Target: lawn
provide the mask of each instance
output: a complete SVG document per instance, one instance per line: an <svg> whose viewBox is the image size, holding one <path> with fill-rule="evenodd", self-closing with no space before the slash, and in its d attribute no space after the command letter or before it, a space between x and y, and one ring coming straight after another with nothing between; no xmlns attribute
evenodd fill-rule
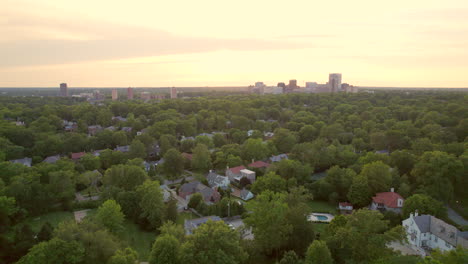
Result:
<svg viewBox="0 0 468 264"><path fill-rule="evenodd" d="M69 220L74 220L74 216L73 212L63 211L59 211L57 212L53 212L38 216L28 218L23 222L26 224L30 225L31 229L35 232L39 232L43 224L47 223L48 222L55 228L61 222Z"/></svg>
<svg viewBox="0 0 468 264"><path fill-rule="evenodd" d="M330 205L329 203L321 201L309 201L308 204L312 210L312 212L319 213L329 213L334 215L338 213L335 205Z"/></svg>
<svg viewBox="0 0 468 264"><path fill-rule="evenodd" d="M149 232L141 230L138 225L126 219L123 225L124 229L119 236L126 244L138 252L141 261L147 261L151 250L152 245L156 237L156 232Z"/></svg>

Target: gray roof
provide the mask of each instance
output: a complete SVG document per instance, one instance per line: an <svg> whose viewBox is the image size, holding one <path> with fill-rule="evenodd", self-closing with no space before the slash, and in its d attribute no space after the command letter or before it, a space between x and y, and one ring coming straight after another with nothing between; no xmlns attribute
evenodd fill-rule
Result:
<svg viewBox="0 0 468 264"><path fill-rule="evenodd" d="M416 216L415 215L414 220L419 229L422 233L425 233L430 231L431 220L431 216L429 215L419 215L421 216Z"/></svg>
<svg viewBox="0 0 468 264"><path fill-rule="evenodd" d="M207 180L210 187L215 187L224 184L222 183L228 179L228 177L219 175L217 173L211 172L207 175Z"/></svg>
<svg viewBox="0 0 468 264"><path fill-rule="evenodd" d="M201 225L211 220L216 222L217 221L222 221L222 219L220 217L216 216L206 216L208 217L196 218L198 219L185 220L184 225L184 229L185 227L186 234L192 234L193 230L197 228Z"/></svg>
<svg viewBox="0 0 468 264"><path fill-rule="evenodd" d="M61 158L60 155L56 155L54 156L50 156L44 159L43 162L49 163L52 164L57 162Z"/></svg>
<svg viewBox="0 0 468 264"><path fill-rule="evenodd" d="M128 145L124 146L118 146L114 149L115 151L128 152L130 150L130 146Z"/></svg>
<svg viewBox="0 0 468 264"><path fill-rule="evenodd" d="M280 155L270 157L269 160L270 158L271 162L278 162L284 159L288 159L288 155L286 154L278 154Z"/></svg>
<svg viewBox="0 0 468 264"><path fill-rule="evenodd" d="M244 189L242 190L241 190L240 194L240 198L244 200L248 200L250 195L251 194L253 198L253 194L249 191L250 190Z"/></svg>
<svg viewBox="0 0 468 264"><path fill-rule="evenodd" d="M25 157L27 158L12 160L9 161L12 163L16 163L21 164L28 167L31 167L32 162L32 158L29 158Z"/></svg>
<svg viewBox="0 0 468 264"><path fill-rule="evenodd" d="M196 188L198 184L202 184L198 181L194 181L192 182L186 183L182 185L181 186L179 190L185 193L192 193L196 192Z"/></svg>

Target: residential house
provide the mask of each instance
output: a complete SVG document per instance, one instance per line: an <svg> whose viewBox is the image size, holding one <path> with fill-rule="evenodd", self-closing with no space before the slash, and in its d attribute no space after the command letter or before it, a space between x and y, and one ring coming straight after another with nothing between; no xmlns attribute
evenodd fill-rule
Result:
<svg viewBox="0 0 468 264"><path fill-rule="evenodd" d="M124 146L118 146L113 150L122 152L126 153L124 152L129 152L130 150L130 146L128 145Z"/></svg>
<svg viewBox="0 0 468 264"><path fill-rule="evenodd" d="M247 165L248 167L252 168L261 169L265 169L269 167L270 167L271 164L261 161L256 161L255 163L252 159L252 163Z"/></svg>
<svg viewBox="0 0 468 264"><path fill-rule="evenodd" d="M210 133L202 133L197 136L205 136L209 138L212 138L214 135Z"/></svg>
<svg viewBox="0 0 468 264"><path fill-rule="evenodd" d="M132 132L132 127L122 127L121 130L128 133Z"/></svg>
<svg viewBox="0 0 468 264"><path fill-rule="evenodd" d="M125 122L128 120L126 118L119 116L115 116L117 117L112 117L113 122L114 120L117 121L121 122Z"/></svg>
<svg viewBox="0 0 468 264"><path fill-rule="evenodd" d="M144 167L146 172L149 172L151 168L151 167L156 168L156 167L158 163L157 161L151 162L144 161L143 164Z"/></svg>
<svg viewBox="0 0 468 264"><path fill-rule="evenodd" d="M181 141L180 139L181 142L186 140L190 140L194 141L196 139L194 137L190 136L188 137L182 136Z"/></svg>
<svg viewBox="0 0 468 264"><path fill-rule="evenodd" d="M248 190L244 188L244 189L240 191L240 198L245 201L247 201L253 198L254 196L254 194Z"/></svg>
<svg viewBox="0 0 468 264"><path fill-rule="evenodd" d="M43 161L43 162L51 164L54 164L61 158L60 155L53 155L55 156L50 156L45 158Z"/></svg>
<svg viewBox="0 0 468 264"><path fill-rule="evenodd" d="M99 132L103 130L102 126L98 125L91 125L93 126L88 126L88 133L90 136L94 136Z"/></svg>
<svg viewBox="0 0 468 264"><path fill-rule="evenodd" d="M278 162L284 159L288 159L288 155L286 154L278 154L280 155L273 156L268 159L273 163L276 162Z"/></svg>
<svg viewBox="0 0 468 264"><path fill-rule="evenodd" d="M245 177L250 180L251 184L252 183L255 181L256 177L255 172L252 171L247 169L243 166L236 166L238 167L230 168L228 167L225 174L229 179L231 182L236 181L236 182L240 182L241 179Z"/></svg>
<svg viewBox="0 0 468 264"><path fill-rule="evenodd" d="M345 202L340 202L339 205L339 209L341 214L351 214L353 210L353 205L351 203Z"/></svg>
<svg viewBox="0 0 468 264"><path fill-rule="evenodd" d="M378 193L372 198L372 202L370 206L371 211L372 210L387 211L391 211L397 213L401 213L401 212L403 205L404 200L402 196L395 192L393 187L390 192L386 192Z"/></svg>
<svg viewBox="0 0 468 264"><path fill-rule="evenodd" d="M75 161L79 160L81 158L85 155L86 155L86 152L79 152L77 153L71 153L71 159Z"/></svg>
<svg viewBox="0 0 468 264"><path fill-rule="evenodd" d="M101 152L105 150L97 150L91 153L93 154L93 155L97 157L99 157Z"/></svg>
<svg viewBox="0 0 468 264"><path fill-rule="evenodd" d="M184 228L186 233L186 235L191 235L195 229L196 229L203 224L204 224L210 220L215 222L219 221L223 221L222 220L220 217L216 216L209 216L205 217L188 220L185 220L184 224Z"/></svg>
<svg viewBox="0 0 468 264"><path fill-rule="evenodd" d="M253 171L246 169L244 169L240 171L241 175L241 178L239 180L245 177L245 178L250 179L248 180L252 183L254 183L256 179L256 173Z"/></svg>
<svg viewBox="0 0 468 264"><path fill-rule="evenodd" d="M225 190L229 187L230 183L229 178L225 176L218 175L218 174L212 171L211 170L207 176L208 185L212 188L220 188L224 190Z"/></svg>
<svg viewBox="0 0 468 264"><path fill-rule="evenodd" d="M189 153L184 152L180 154L184 157L184 158L190 160L188 161L192 161L193 155Z"/></svg>
<svg viewBox="0 0 468 264"><path fill-rule="evenodd" d="M32 158L25 157L25 158L13 160L10 160L11 163L15 163L25 165L23 166L31 167L32 163Z"/></svg>
<svg viewBox="0 0 468 264"><path fill-rule="evenodd" d="M420 251L422 250L429 251L434 249L438 249L442 251L446 251L451 250L459 246L463 248L468 248L468 232L461 232L455 227L447 223L442 220L430 215L419 215L417 212L411 213L409 218L402 221L402 224L406 231L408 242Z"/></svg>
<svg viewBox="0 0 468 264"><path fill-rule="evenodd" d="M264 139L267 140L273 138L274 134L273 132L264 132Z"/></svg>
<svg viewBox="0 0 468 264"><path fill-rule="evenodd" d="M114 131L115 131L118 129L114 126L108 126L110 127L106 127L105 130Z"/></svg>
<svg viewBox="0 0 468 264"><path fill-rule="evenodd" d="M64 131L69 132L73 132L77 130L78 128L78 126L76 122L74 122L63 120L63 123Z"/></svg>
<svg viewBox="0 0 468 264"><path fill-rule="evenodd" d="M195 193L200 193L202 196L205 202L209 204L219 202L219 201L221 197L218 191L207 186L198 181L194 181L192 182L186 183L182 185L179 189L179 196L187 200L187 201L190 200L191 195Z"/></svg>

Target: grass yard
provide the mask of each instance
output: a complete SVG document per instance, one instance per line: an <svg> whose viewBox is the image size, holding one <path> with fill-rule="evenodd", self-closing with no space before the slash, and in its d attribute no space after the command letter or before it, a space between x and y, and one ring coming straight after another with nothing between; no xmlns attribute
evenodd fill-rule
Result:
<svg viewBox="0 0 468 264"><path fill-rule="evenodd" d="M326 227L329 225L326 223L313 223L313 229L315 233L315 234L320 233L320 238L323 239L326 235Z"/></svg>
<svg viewBox="0 0 468 264"><path fill-rule="evenodd" d="M55 228L61 222L69 220L74 220L74 216L73 212L65 211L59 211L57 212L53 212L38 216L27 218L23 223L30 225L32 230L35 232L39 232L42 226L47 222L48 222Z"/></svg>
<svg viewBox="0 0 468 264"><path fill-rule="evenodd" d="M338 213L337 210L336 206L332 205L329 204L329 203L321 201L309 201L308 204L314 213L329 213L334 215Z"/></svg>
<svg viewBox="0 0 468 264"><path fill-rule="evenodd" d="M156 232L149 232L141 230L138 225L126 219L123 225L124 229L119 236L126 244L138 252L140 261L147 261L151 250L152 245L156 237Z"/></svg>

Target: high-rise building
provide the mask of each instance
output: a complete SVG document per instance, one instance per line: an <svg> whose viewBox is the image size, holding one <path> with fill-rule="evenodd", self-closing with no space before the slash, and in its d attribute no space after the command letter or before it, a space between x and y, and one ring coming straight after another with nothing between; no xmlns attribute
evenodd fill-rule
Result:
<svg viewBox="0 0 468 264"><path fill-rule="evenodd" d="M318 85L318 83L316 82L306 82L305 92L311 93L316 92Z"/></svg>
<svg viewBox="0 0 468 264"><path fill-rule="evenodd" d="M69 96L68 95L68 90L67 83L61 83L60 86L60 96L65 97Z"/></svg>
<svg viewBox="0 0 468 264"><path fill-rule="evenodd" d="M117 89L113 89L112 92L112 100L118 100L118 93Z"/></svg>
<svg viewBox="0 0 468 264"><path fill-rule="evenodd" d="M177 97L177 89L175 87L171 87L170 90L170 98L172 99L176 99Z"/></svg>
<svg viewBox="0 0 468 264"><path fill-rule="evenodd" d="M291 80L290 80L288 85L286 87L285 91L286 93L290 93L293 92L293 91L298 89L297 82L297 80L293 79Z"/></svg>
<svg viewBox="0 0 468 264"><path fill-rule="evenodd" d="M340 92L341 91L342 75L341 73L333 73L329 74L329 82L330 89L332 93L336 92Z"/></svg>
<svg viewBox="0 0 468 264"><path fill-rule="evenodd" d="M132 100L133 98L133 88L129 87L127 89L127 98L128 100Z"/></svg>

